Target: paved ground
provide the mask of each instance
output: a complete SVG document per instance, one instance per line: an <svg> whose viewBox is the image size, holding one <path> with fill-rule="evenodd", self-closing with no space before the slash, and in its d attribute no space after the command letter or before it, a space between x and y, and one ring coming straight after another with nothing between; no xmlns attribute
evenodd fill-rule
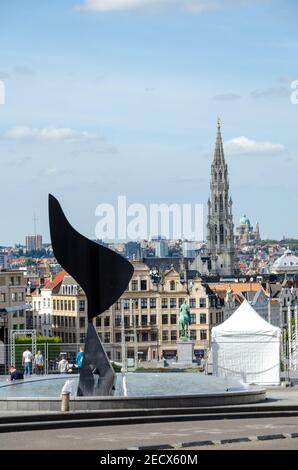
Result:
<svg viewBox="0 0 298 470"><path fill-rule="evenodd" d="M238 444L234 443L232 444L218 445L199 447L195 447L185 448L188 450L196 450L201 452L203 450L213 450L211 451L222 450L298 450L298 439L282 439L280 440L262 441L258 441ZM183 452L183 449L180 450Z"/></svg>
<svg viewBox="0 0 298 470"><path fill-rule="evenodd" d="M167 423L114 426L36 431L32 431L0 434L0 449L50 449L54 450L58 449L79 450L84 449L88 450L95 449L120 449L161 444L174 444L202 440L215 440L273 434L298 432L298 417L291 417L287 418L267 418L231 420ZM298 444L298 439L292 438L290 446ZM283 444L275 440L272 444L272 448ZM259 443L249 443L247 447L251 448ZM221 444L220 448L225 447Z"/></svg>

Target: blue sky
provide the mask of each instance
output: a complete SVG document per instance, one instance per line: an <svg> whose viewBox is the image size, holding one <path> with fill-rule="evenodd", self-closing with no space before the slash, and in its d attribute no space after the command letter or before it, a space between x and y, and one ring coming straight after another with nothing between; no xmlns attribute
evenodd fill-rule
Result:
<svg viewBox="0 0 298 470"><path fill-rule="evenodd" d="M71 222L88 237L94 237L95 207L102 202L115 203L118 195L126 194L129 203L206 203L209 193L210 166L214 147L217 115L221 115L236 225L243 212L254 222L259 221L262 236L280 238L284 235L298 237L297 202L297 128L298 106L290 103L291 82L298 78L297 56L298 48L297 18L298 3L294 0L53 0L46 2L35 0L2 0L0 4L0 79L5 83L6 103L0 106L0 156L1 178L0 195L1 209L0 244L23 242L25 235L33 232L33 213L36 212L38 230L49 241L47 214L47 195L50 191L60 199Z"/></svg>

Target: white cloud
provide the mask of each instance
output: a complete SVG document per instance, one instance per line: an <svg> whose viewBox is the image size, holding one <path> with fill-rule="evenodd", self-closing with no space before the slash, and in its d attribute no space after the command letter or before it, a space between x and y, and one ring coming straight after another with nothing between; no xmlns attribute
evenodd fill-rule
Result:
<svg viewBox="0 0 298 470"><path fill-rule="evenodd" d="M77 6L77 9L87 11L95 11L100 12L135 9L142 9L150 7L179 7L187 10L200 11L220 8L231 5L238 5L242 3L248 3L248 0L85 0L83 4Z"/></svg>
<svg viewBox="0 0 298 470"><path fill-rule="evenodd" d="M286 149L284 145L270 142L266 141L256 141L243 136L242 136L231 139L225 142L225 147L226 153L233 155L266 155L281 154L286 152Z"/></svg>
<svg viewBox="0 0 298 470"><path fill-rule="evenodd" d="M82 141L94 139L97 137L96 135L85 131L80 132L70 128L56 128L52 127L44 128L34 128L26 126L17 126L10 129L1 136L7 139L17 140L28 139L42 141Z"/></svg>

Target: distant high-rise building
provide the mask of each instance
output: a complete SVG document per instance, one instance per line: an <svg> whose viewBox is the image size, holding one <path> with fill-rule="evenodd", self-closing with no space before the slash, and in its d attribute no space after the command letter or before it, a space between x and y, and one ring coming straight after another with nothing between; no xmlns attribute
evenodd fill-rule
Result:
<svg viewBox="0 0 298 470"><path fill-rule="evenodd" d="M182 244L182 251L183 257L188 258L194 258L196 254L196 249L195 242L191 241L183 241Z"/></svg>
<svg viewBox="0 0 298 470"><path fill-rule="evenodd" d="M26 240L25 242L26 246L26 250L27 252L40 250L42 247L42 236L40 235L34 235L32 236L26 236Z"/></svg>
<svg viewBox="0 0 298 470"><path fill-rule="evenodd" d="M130 259L134 259L139 260L141 257L141 247L139 242L130 241L125 244L125 256Z"/></svg>
<svg viewBox="0 0 298 470"><path fill-rule="evenodd" d="M0 252L0 270L7 269L7 259L8 257L6 252Z"/></svg>
<svg viewBox="0 0 298 470"><path fill-rule="evenodd" d="M160 240L155 242L155 256L158 257L162 258L163 257L168 257L169 253L169 250L167 241L162 239Z"/></svg>

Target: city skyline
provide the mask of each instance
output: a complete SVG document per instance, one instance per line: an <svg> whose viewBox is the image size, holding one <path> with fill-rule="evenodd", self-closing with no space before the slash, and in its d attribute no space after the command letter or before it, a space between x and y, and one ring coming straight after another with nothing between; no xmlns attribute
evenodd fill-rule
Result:
<svg viewBox="0 0 298 470"><path fill-rule="evenodd" d="M0 41L8 46L1 51L0 79L5 83L6 101L0 108L0 152L1 166L4 176L0 190L2 206L0 245L9 245L22 240L33 230L33 213L38 217L37 230L49 241L47 214L47 195L50 191L60 199L72 223L88 237L93 238L96 219L94 212L97 205L104 202L113 204L119 194L126 194L129 203L203 203L206 220L210 177L210 165L213 157L217 115L221 115L223 123L222 131L229 174L235 226L243 214L247 214L254 225L259 221L262 238L298 237L298 223L292 215L297 200L295 171L297 160L294 124L298 109L290 100L292 81L298 78L293 58L298 48L295 19L298 8L294 1L271 0L206 2L198 0L184 2L146 1L110 1L108 11L104 1L69 0L42 5L33 0L25 2L14 0L0 6L1 20Z"/></svg>

